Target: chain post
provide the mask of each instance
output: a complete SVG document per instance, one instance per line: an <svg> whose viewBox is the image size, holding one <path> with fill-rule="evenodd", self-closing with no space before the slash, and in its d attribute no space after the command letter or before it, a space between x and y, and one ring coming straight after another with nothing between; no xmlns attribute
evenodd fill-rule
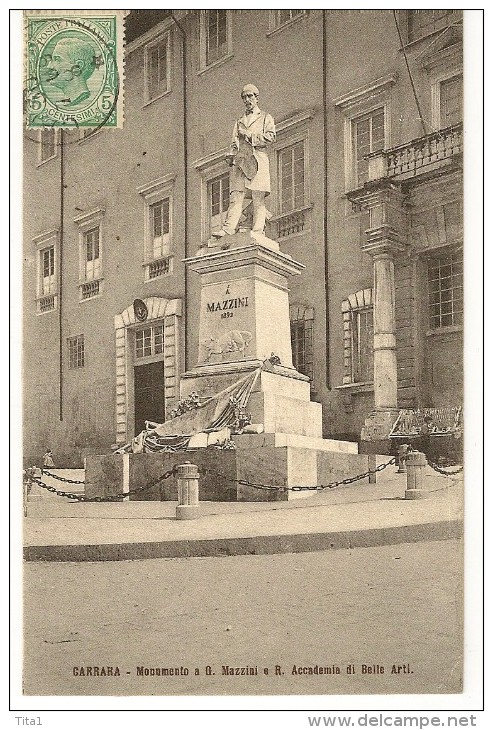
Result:
<svg viewBox="0 0 493 730"><path fill-rule="evenodd" d="M23 477L23 512L25 518L28 514L28 500L29 496L32 486L32 477L34 472L34 468L25 470Z"/></svg>
<svg viewBox="0 0 493 730"><path fill-rule="evenodd" d="M375 471L377 464L377 454L368 454L368 465L369 469L368 480L369 484L375 484L377 481L376 471Z"/></svg>
<svg viewBox="0 0 493 730"><path fill-rule="evenodd" d="M407 454L406 461L407 485L406 483L405 499L410 500L424 499L429 495L424 488L424 475L427 464L427 460L424 453L417 451L412 451Z"/></svg>
<svg viewBox="0 0 493 730"><path fill-rule="evenodd" d="M188 461L177 466L178 498L178 504L176 508L176 520L186 520L195 519L200 516L199 497L199 475L197 466Z"/></svg>

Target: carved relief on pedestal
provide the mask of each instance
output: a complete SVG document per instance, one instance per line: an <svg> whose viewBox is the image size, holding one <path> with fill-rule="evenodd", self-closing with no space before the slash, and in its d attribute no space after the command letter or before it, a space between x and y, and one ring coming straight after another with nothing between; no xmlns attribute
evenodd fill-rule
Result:
<svg viewBox="0 0 493 730"><path fill-rule="evenodd" d="M232 354L236 354L241 358L247 355L246 351L253 336L251 332L238 330L231 330L218 337L210 337L201 343L203 350L201 360L204 362L214 362L220 360L231 359Z"/></svg>

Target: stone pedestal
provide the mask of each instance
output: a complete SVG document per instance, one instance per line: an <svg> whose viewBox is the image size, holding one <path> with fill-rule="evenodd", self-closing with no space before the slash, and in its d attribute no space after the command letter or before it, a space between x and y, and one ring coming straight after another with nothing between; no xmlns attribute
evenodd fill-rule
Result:
<svg viewBox="0 0 493 730"><path fill-rule="evenodd" d="M298 444L293 438L284 437L275 443L273 434L251 435L256 440L247 444L250 435L234 437L238 448L229 450L199 448L185 452L141 454L88 456L84 494L89 497L105 497L122 493L122 474L124 467L124 458L128 459L128 488L131 501L177 501L177 519L188 519L200 516L200 503L206 501L230 502L235 501L281 501L310 497L315 492L262 489L247 484L283 487L298 486L313 486L328 483L366 472L370 466L368 456L343 450L345 442L331 442L333 449L321 449L299 436ZM159 476L176 467L189 470L191 465L184 462L191 462L198 468L199 482L192 473L192 487L180 488L179 480L174 476L159 482ZM352 447L356 450L356 444L347 444ZM155 485L143 489L146 484Z"/></svg>
<svg viewBox="0 0 493 730"><path fill-rule="evenodd" d="M198 255L185 261L201 277L201 295L199 331L199 353L197 367L181 375L180 394L182 399L192 391L198 392L201 397L212 396L240 379L244 374L257 368L274 354L280 359L280 365L270 365L261 372L250 397L248 408L253 422L263 424L265 433L290 433L308 437L322 438L322 413L320 404L311 402L309 379L295 370L292 363L287 277L299 274L305 267L277 249L276 241L267 246L254 239L247 233L239 233L220 240L226 242L227 250L218 246L201 250Z"/></svg>
<svg viewBox="0 0 493 730"><path fill-rule="evenodd" d="M250 362L263 361L274 353L279 357L282 365L287 368L292 368L287 276L298 275L305 267L289 256L257 242L245 232L226 237L228 250L215 248L201 249L200 255L184 260L190 269L198 273L201 279L201 300L199 318L199 353L197 369L236 363L240 367Z"/></svg>

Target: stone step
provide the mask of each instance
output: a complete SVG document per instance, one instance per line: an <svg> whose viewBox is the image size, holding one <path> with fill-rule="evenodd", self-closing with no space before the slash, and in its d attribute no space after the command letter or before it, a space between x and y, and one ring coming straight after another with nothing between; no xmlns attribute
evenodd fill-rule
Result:
<svg viewBox="0 0 493 730"><path fill-rule="evenodd" d="M354 454L358 454L358 444L355 442L344 441L307 436L291 433L279 433L245 434L232 436L236 444L238 449L246 449L268 447L292 447L312 449L327 452Z"/></svg>

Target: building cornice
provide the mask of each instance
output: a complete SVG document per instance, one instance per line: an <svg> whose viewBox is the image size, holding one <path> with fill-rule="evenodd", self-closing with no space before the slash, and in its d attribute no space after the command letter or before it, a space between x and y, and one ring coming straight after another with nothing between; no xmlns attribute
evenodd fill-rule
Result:
<svg viewBox="0 0 493 730"><path fill-rule="evenodd" d="M334 105L343 110L349 109L354 106L367 99L369 95L385 91L397 82L398 77L398 73L393 73L381 77L363 86L357 88L333 100Z"/></svg>
<svg viewBox="0 0 493 730"><path fill-rule="evenodd" d="M86 213L84 213L78 216L74 217L74 221L78 226L82 227L86 225L97 221L102 219L105 213L105 208L101 207L98 207Z"/></svg>
<svg viewBox="0 0 493 730"><path fill-rule="evenodd" d="M43 244L47 241L55 237L58 239L60 229L57 227L43 232L32 238L32 242L38 247Z"/></svg>
<svg viewBox="0 0 493 730"><path fill-rule="evenodd" d="M282 133L286 131L291 131L295 127L304 124L308 122L314 117L315 113L315 109L309 109L302 111L276 123L276 134Z"/></svg>
<svg viewBox="0 0 493 730"><path fill-rule="evenodd" d="M137 188L137 192L145 198L150 196L172 185L176 178L176 173L170 173L170 174L163 176Z"/></svg>
<svg viewBox="0 0 493 730"><path fill-rule="evenodd" d="M225 156L230 148L226 147L215 151L207 155L197 159L192 162L192 166L198 171L202 171L224 160Z"/></svg>
<svg viewBox="0 0 493 730"><path fill-rule="evenodd" d="M125 55L130 54L151 42L156 40L162 36L171 29L174 24L173 19L170 17L161 21L148 31L129 43L125 49Z"/></svg>

